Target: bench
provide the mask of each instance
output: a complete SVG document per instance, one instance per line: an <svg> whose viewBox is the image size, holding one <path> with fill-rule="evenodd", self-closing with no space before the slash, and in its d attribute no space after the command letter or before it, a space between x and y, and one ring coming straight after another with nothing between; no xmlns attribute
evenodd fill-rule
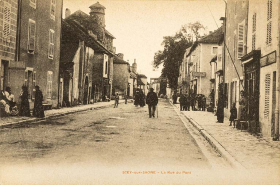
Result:
<svg viewBox="0 0 280 185"><path fill-rule="evenodd" d="M46 110L51 110L52 108L52 104L43 104L43 109Z"/></svg>
<svg viewBox="0 0 280 185"><path fill-rule="evenodd" d="M247 129L246 130L250 129L249 128L249 121L247 121L241 120L243 121L236 119L234 121L236 124L236 128L238 124L238 127L240 124L240 129L241 131L244 130L245 124Z"/></svg>

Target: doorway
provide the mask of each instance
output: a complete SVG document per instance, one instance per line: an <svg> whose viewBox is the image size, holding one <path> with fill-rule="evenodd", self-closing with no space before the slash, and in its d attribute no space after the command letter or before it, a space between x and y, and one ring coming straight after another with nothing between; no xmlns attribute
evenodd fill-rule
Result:
<svg viewBox="0 0 280 185"><path fill-rule="evenodd" d="M89 88L88 76L86 76L84 88L84 95L83 100L83 104L88 104L88 86Z"/></svg>
<svg viewBox="0 0 280 185"><path fill-rule="evenodd" d="M7 88L8 78L8 61L6 61L2 60L1 63L1 70L0 79L1 77L0 86L0 90L5 90L6 86Z"/></svg>
<svg viewBox="0 0 280 185"><path fill-rule="evenodd" d="M245 92L247 100L247 116L248 120L250 123L250 130L253 132L259 132L259 89L260 69L257 61L253 59L253 61L245 65Z"/></svg>

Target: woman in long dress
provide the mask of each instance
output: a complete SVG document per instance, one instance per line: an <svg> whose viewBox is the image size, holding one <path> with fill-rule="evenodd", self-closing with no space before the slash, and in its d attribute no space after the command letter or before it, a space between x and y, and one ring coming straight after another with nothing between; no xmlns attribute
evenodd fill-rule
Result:
<svg viewBox="0 0 280 185"><path fill-rule="evenodd" d="M30 113L30 109L28 97L28 90L27 86L22 86L22 92L20 96L21 102L20 110L19 111L19 115L21 116L25 116L29 117L31 116Z"/></svg>
<svg viewBox="0 0 280 185"><path fill-rule="evenodd" d="M40 89L39 90L39 86L35 86L35 100L34 104L33 115L34 117L38 117L41 118L45 116L44 113L44 109L42 104L43 100L43 95Z"/></svg>

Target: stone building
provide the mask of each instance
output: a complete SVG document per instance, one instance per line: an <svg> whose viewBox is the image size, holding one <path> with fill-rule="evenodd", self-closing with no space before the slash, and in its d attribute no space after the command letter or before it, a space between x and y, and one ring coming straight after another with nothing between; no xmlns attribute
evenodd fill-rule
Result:
<svg viewBox="0 0 280 185"><path fill-rule="evenodd" d="M20 73L24 76L24 70L18 71L16 66L21 66L22 70L24 68L21 62L18 61L18 39L17 35L18 35L17 29L18 25L18 0L2 0L0 3L0 90L4 90L8 86L13 85L12 93L16 93L16 98L20 94L16 92L19 90L14 88L17 86L23 85L24 81L17 81L16 79L10 78L12 74L16 73Z"/></svg>
<svg viewBox="0 0 280 185"><path fill-rule="evenodd" d="M239 103L240 97L240 91L244 90L244 78L243 71L240 58L247 53L246 49L247 41L247 28L248 0L238 1L232 0L227 1L226 16L225 18L226 22L224 23L225 27L225 37L224 41L227 47L224 46L223 51L225 68L224 75L224 114L228 119L230 115L230 109L233 103L235 103L238 111L238 117L240 117Z"/></svg>
<svg viewBox="0 0 280 185"><path fill-rule="evenodd" d="M80 104L86 104L98 101L104 101L110 99L112 92L113 70L113 42L114 36L105 29L105 8L97 2L94 5L90 6L90 15L87 14L79 10L71 14L68 9L66 12L68 16L63 20L62 31L61 64L60 71L61 82L63 80L63 105L66 106Z"/></svg>
<svg viewBox="0 0 280 185"><path fill-rule="evenodd" d="M59 95L59 66L60 52L61 24L62 0L53 0L49 1L41 0L28 0L23 1L19 1L18 8L19 6L17 30L18 35L17 40L16 53L15 62L11 63L9 77L10 85L15 96L16 102L18 100L22 85L28 85L30 105L32 109L35 96L35 86L38 85L43 93L44 99L43 103L49 105L48 107L55 107L58 105ZM13 13L11 21L14 25L15 21ZM15 42L14 39L11 41Z"/></svg>
<svg viewBox="0 0 280 185"><path fill-rule="evenodd" d="M131 96L130 91L130 86L129 82L130 74L130 64L127 62L123 60L123 54L119 53L118 55L114 57L113 68L113 93L114 95L117 91L121 97L122 96L126 95Z"/></svg>
<svg viewBox="0 0 280 185"><path fill-rule="evenodd" d="M241 61L242 61L244 81L244 86L248 101L247 106L248 111L246 116L250 119L249 128L252 132L259 132L266 137L279 137L279 79L279 69L280 63L278 55L280 51L279 46L280 41L279 34L279 21L280 5L278 0L265 0L261 1L249 0L248 24L247 47L247 54L242 56Z"/></svg>
<svg viewBox="0 0 280 185"><path fill-rule="evenodd" d="M218 53L219 42L223 39L223 30L221 26L220 28L212 32L208 35L195 42L188 51L186 58L188 69L188 73L190 73L185 76L189 76L189 81L190 89L189 91L196 94L203 94L207 99L207 104L209 104L210 100L209 96L211 92L215 87L213 83L210 81L212 77L212 70L210 62L212 58L216 56Z"/></svg>

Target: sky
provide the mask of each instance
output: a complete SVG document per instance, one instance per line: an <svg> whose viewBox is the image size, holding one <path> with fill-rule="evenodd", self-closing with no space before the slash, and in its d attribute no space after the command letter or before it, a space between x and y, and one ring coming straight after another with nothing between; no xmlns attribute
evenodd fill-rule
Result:
<svg viewBox="0 0 280 185"><path fill-rule="evenodd" d="M124 53L124 60L128 61L131 65L136 58L138 73L144 74L149 78L155 78L160 76L161 72L161 68L153 70L152 63L154 57L154 53L163 49L161 44L164 36L173 36L176 32L180 30L181 26L198 21L207 27L207 31L215 31L221 24L220 17L223 17L225 13L225 4L223 0L205 0L201 1L197 0L168 0L170 1L150 0L99 0L99 3L106 7L105 14L105 19L106 29L115 36L114 45L116 48L116 53ZM78 10L81 10L89 15L89 6L98 2L94 0L63 0L63 11L67 8L73 13Z"/></svg>

